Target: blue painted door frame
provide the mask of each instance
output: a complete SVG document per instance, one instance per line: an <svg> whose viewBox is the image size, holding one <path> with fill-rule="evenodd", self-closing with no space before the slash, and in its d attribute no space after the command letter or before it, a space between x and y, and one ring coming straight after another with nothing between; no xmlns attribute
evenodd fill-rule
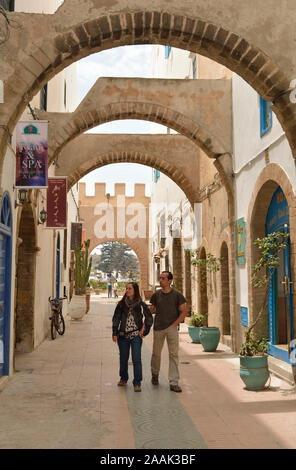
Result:
<svg viewBox="0 0 296 470"><path fill-rule="evenodd" d="M9 361L10 339L10 310L11 288L11 273L12 251L12 215L10 199L8 192L4 192L2 199L1 208L0 233L0 377L9 374Z"/></svg>
<svg viewBox="0 0 296 470"><path fill-rule="evenodd" d="M60 233L58 233L57 238L56 260L56 297L60 297Z"/></svg>
<svg viewBox="0 0 296 470"><path fill-rule="evenodd" d="M268 311L269 333L269 354L287 362L290 362L290 352L289 348L291 339L294 337L293 318L293 292L291 279L290 258L290 243L289 240L287 246L282 256L280 266L275 270L270 279L269 288ZM266 234L278 231L283 231L289 234L289 206L282 190L279 186L274 194L270 204L266 220ZM282 292L282 299L284 299L287 322L287 338L288 350L278 347L279 341L278 337L279 333L278 315L279 289L284 291L284 296ZM285 291L282 286L285 281Z"/></svg>

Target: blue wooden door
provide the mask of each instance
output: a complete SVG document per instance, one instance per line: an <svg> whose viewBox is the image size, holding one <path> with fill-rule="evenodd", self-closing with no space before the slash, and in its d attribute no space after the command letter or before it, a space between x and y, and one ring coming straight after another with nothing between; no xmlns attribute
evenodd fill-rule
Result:
<svg viewBox="0 0 296 470"><path fill-rule="evenodd" d="M4 193L2 200L1 210L0 233L0 376L9 374L9 350L10 328L10 306L11 284L11 261L12 255L11 251L12 247L12 217L10 201L8 193Z"/></svg>
<svg viewBox="0 0 296 470"><path fill-rule="evenodd" d="M274 271L270 280L269 289L268 315L269 327L269 353L274 356L289 363L290 351L290 343L293 336L293 313L291 273L290 262L290 243L288 242L286 249L279 254L280 260L278 267ZM289 233L289 209L287 201L280 186L275 192L269 208L266 223L266 234L278 231Z"/></svg>

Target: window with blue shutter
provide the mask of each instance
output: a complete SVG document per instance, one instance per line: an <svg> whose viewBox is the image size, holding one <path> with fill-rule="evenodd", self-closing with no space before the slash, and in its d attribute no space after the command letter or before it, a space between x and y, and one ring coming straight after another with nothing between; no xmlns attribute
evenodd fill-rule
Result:
<svg viewBox="0 0 296 470"><path fill-rule="evenodd" d="M171 50L171 46L165 46L165 58L168 58L170 54Z"/></svg>
<svg viewBox="0 0 296 470"><path fill-rule="evenodd" d="M272 107L271 109L272 103L268 102L261 97L260 98L260 134L261 138L263 136L271 129L272 125Z"/></svg>

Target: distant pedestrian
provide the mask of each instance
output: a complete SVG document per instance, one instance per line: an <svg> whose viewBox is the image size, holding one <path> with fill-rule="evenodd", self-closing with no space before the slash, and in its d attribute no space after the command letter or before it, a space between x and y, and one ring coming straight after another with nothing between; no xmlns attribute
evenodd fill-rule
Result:
<svg viewBox="0 0 296 470"><path fill-rule="evenodd" d="M142 371L141 350L143 338L148 334L153 323L153 317L147 305L142 300L139 291L138 283L131 282L126 285L126 291L123 297L117 305L112 319L113 341L117 343L119 348L120 364L120 371L119 369L120 380L117 385L124 386L128 383L128 364L130 347L132 352L133 370L134 376L133 383L135 392L141 392Z"/></svg>
<svg viewBox="0 0 296 470"><path fill-rule="evenodd" d="M112 298L112 282L110 278L107 283L108 297L108 298Z"/></svg>
<svg viewBox="0 0 296 470"><path fill-rule="evenodd" d="M116 279L113 285L113 288L114 298L118 298L117 289L118 291L118 284Z"/></svg>
<svg viewBox="0 0 296 470"><path fill-rule="evenodd" d="M160 277L160 283L161 289L156 291L152 296L150 300L151 306L150 305L151 312L156 314L154 319L153 336L153 348L151 361L152 385L158 385L158 379L160 368L162 350L165 338L166 339L169 353L169 364L168 377L171 390L175 392L183 392L178 383L179 379L178 361L179 343L178 324L183 321L186 315L186 300L182 293L171 287L173 276L170 271L163 271Z"/></svg>

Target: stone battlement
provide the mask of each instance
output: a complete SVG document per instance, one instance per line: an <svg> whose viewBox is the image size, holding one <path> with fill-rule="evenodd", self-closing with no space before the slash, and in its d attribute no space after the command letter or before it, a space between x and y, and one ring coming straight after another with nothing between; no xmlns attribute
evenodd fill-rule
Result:
<svg viewBox="0 0 296 470"><path fill-rule="evenodd" d="M145 195L145 184L139 183L134 184L134 196L127 196L126 194L127 188L125 183L114 183L114 195L110 195L109 201L111 204L114 200L115 204L118 196L125 196L128 201L131 202L134 200L134 202L139 202L149 204L151 198L146 196ZM95 183L95 194L91 196L86 195L86 183L82 181L79 185L79 205L85 205L92 206L102 202L107 202L107 196L106 183Z"/></svg>

